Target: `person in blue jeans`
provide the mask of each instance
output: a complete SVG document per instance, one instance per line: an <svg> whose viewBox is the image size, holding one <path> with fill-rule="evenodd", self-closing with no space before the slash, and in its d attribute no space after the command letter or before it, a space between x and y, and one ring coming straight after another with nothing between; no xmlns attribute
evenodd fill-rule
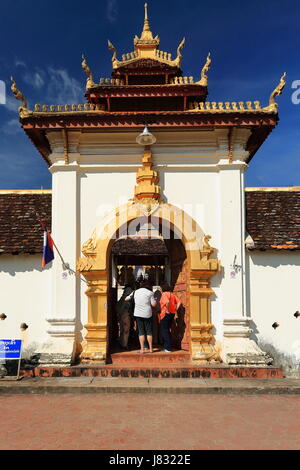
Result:
<svg viewBox="0 0 300 470"><path fill-rule="evenodd" d="M134 312L134 316L136 320L137 324L140 344L141 350L141 354L144 354L145 348L145 339L147 339L149 345L150 353L153 353L153 341L152 318L152 307L156 307L157 304L153 294L151 286L148 282L144 281L141 285L141 288L137 290L125 299L126 303L133 299L135 305Z"/></svg>
<svg viewBox="0 0 300 470"><path fill-rule="evenodd" d="M177 312L181 305L181 303L177 296L172 292L171 287L167 284L163 284L162 289L163 293L160 302L161 307L160 320L161 335L163 340L164 352L168 353L172 353L171 329L173 321L177 314Z"/></svg>

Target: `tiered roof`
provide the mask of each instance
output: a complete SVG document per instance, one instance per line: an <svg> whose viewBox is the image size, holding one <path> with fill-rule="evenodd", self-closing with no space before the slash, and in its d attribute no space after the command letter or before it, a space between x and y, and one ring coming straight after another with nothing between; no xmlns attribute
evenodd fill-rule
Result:
<svg viewBox="0 0 300 470"><path fill-rule="evenodd" d="M281 78L280 82L271 95L267 106L261 106L260 101L218 102L207 102L208 88L208 74L212 61L209 53L198 81L191 77L184 77L181 69L182 57L182 50L185 44L184 38L178 47L176 58L172 58L171 54L160 50L160 40L158 36L154 36L150 27L147 3L142 34L134 38L134 51L123 55L122 59L118 58L117 50L109 40L109 49L113 52L112 63L112 74L110 78L101 78L97 83L84 55L82 66L87 75L86 94L87 103L80 105L75 104L51 105L36 105L33 111L29 110L26 100L13 81L12 90L17 99L21 100L20 115L23 128L45 159L50 164L48 157L51 151L47 136L47 130L60 130L66 133L73 130L96 131L103 131L119 129L138 132L147 122L152 131L166 129L187 129L192 130L212 128L227 128L229 137L234 128L242 128L251 129L251 135L246 146L251 158L255 153L278 122L278 107L275 98L281 94L285 84L285 75Z"/></svg>

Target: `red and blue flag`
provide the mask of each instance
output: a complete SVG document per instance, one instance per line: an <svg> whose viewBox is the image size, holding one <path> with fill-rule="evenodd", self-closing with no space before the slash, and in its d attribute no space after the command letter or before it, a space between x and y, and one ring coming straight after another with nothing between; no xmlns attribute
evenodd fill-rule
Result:
<svg viewBox="0 0 300 470"><path fill-rule="evenodd" d="M52 238L48 229L46 228L44 223L42 223L42 224L44 231L44 237L43 254L42 267L45 268L47 264L48 264L54 260L54 242Z"/></svg>

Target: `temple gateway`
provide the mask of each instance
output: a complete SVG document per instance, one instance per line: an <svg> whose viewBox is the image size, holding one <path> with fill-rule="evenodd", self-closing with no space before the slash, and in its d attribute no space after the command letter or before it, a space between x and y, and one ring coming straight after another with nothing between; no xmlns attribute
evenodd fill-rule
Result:
<svg viewBox="0 0 300 470"><path fill-rule="evenodd" d="M270 86L264 106L257 101L223 102L207 101L211 54L200 56L199 77L185 77L181 68L185 39L180 43L175 56L161 50L159 37L152 34L146 4L144 25L141 35L134 38L134 50L120 57L110 40L108 44L112 54L112 76L96 80L86 57L82 57L82 66L87 78L84 104L37 105L31 110L13 79L12 91L22 103L19 111L22 128L47 164L52 175L52 191L0 191L0 292L1 334L8 338L23 337L25 358L41 366L69 366L80 364L106 366L121 363L128 366L136 359L136 346L126 353L118 349L118 326L116 306L126 284L134 284L141 278L148 279L155 291L165 282L169 282L182 303L177 322L174 326L172 364L196 367L222 364L226 366L268 367L284 358L296 371L300 350L299 325L294 314L299 308L298 294L300 234L300 188L245 188L244 175L255 154L278 123L278 106L276 100L285 86L285 75ZM43 234L38 218L44 219L60 252L45 270L41 269ZM163 364L164 358L159 346L159 334L156 330L157 348L151 358L151 365Z"/></svg>

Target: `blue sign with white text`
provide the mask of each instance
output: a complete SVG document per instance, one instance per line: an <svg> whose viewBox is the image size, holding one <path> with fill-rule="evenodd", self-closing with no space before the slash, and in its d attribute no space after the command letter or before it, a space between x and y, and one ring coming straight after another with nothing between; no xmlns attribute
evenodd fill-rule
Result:
<svg viewBox="0 0 300 470"><path fill-rule="evenodd" d="M0 359L21 359L22 340L0 340Z"/></svg>

